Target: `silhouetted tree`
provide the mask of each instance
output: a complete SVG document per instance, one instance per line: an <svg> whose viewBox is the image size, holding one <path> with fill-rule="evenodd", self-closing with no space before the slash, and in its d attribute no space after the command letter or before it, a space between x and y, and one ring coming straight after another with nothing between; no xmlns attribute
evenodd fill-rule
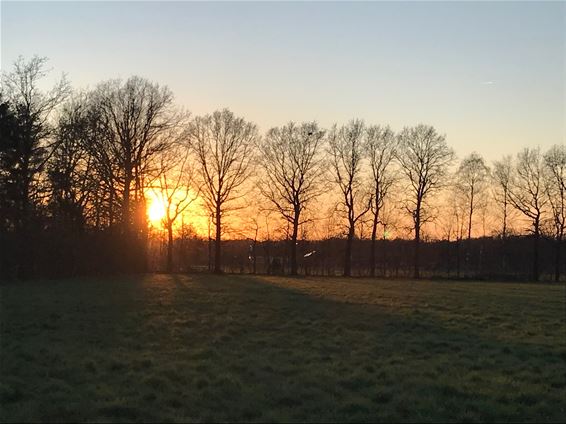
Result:
<svg viewBox="0 0 566 424"><path fill-rule="evenodd" d="M508 234L508 221L510 212L509 207L510 207L509 194L513 168L512 160L511 156L505 156L499 161L495 161L494 163L492 175L494 195L494 199L501 209L502 219L502 225L501 232L502 238L506 238Z"/></svg>
<svg viewBox="0 0 566 424"><path fill-rule="evenodd" d="M126 267L144 268L147 227L146 203L145 192L148 182L148 174L154 163L153 158L170 148L185 115L175 108L171 91L166 87L162 87L145 79L133 76L125 81L113 80L101 83L96 88L92 97L92 104L98 114L98 124L100 136L96 139L91 148L100 169L106 176L111 196L110 205L119 204L120 210L119 220L126 245L124 249L128 255L123 262Z"/></svg>
<svg viewBox="0 0 566 424"><path fill-rule="evenodd" d="M238 198L242 187L250 175L254 146L257 145L258 133L256 126L234 115L231 111L226 109L201 117L196 117L189 126L189 136L199 164L199 173L202 185L202 193L206 207L214 216L215 232L215 254L214 273L222 273L221 254L222 218L229 210L229 203Z"/></svg>
<svg viewBox="0 0 566 424"><path fill-rule="evenodd" d="M381 218L380 214L383 208L385 200L395 180L393 165L397 147L397 139L389 127L369 126L366 131L365 147L372 173L372 200L370 209L372 214L372 224L370 256L370 276L375 277L376 255L376 244L377 228Z"/></svg>
<svg viewBox="0 0 566 424"><path fill-rule="evenodd" d="M178 128L180 116L173 103L173 95L167 87L162 87L145 79L134 76L125 81L115 80L100 83L95 90L93 99L94 105L100 112L100 121L103 137L99 140L98 151L105 151L106 157L98 157L102 161L110 161L117 165L113 170L113 183L120 188L121 220L126 233L139 218L138 214L145 216L145 201L144 190L148 171L154 157L171 146L171 132Z"/></svg>
<svg viewBox="0 0 566 424"><path fill-rule="evenodd" d="M14 206L13 197L10 191L14 188L12 179L13 167L12 156L14 148L21 142L18 140L21 136L20 125L13 109L8 102L4 98L0 89L0 278L6 275L13 275L17 266L16 252L14 251L15 245L15 227L17 219L17 212Z"/></svg>
<svg viewBox="0 0 566 424"><path fill-rule="evenodd" d="M446 145L445 136L437 134L434 127L421 124L414 127L405 127L399 135L399 149L397 157L403 172L408 181L411 197L408 201L406 207L412 218L414 226L414 277L419 279L419 251L422 225L429 220L425 214L427 198L446 184L445 178L449 167L454 158L454 151Z"/></svg>
<svg viewBox="0 0 566 424"><path fill-rule="evenodd" d="M493 163L493 170L491 174L492 183L493 199L495 203L497 214L501 220L501 228L500 233L502 241L503 247L501 258L503 270L506 271L509 260L509 242L508 238L510 231L510 226L514 217L514 210L509 199L509 194L511 186L511 182L513 171L513 162L511 156L507 155L500 160Z"/></svg>
<svg viewBox="0 0 566 424"><path fill-rule="evenodd" d="M544 162L546 170L546 190L551 208L553 233L555 244L555 281L560 281L561 265L561 249L566 228L566 145L555 145L548 150L544 156Z"/></svg>
<svg viewBox="0 0 566 424"><path fill-rule="evenodd" d="M462 198L463 197L457 182L457 174L452 177L452 181L451 188L446 199L447 205L442 213L440 223L443 229L443 235L445 240L449 241L453 241L456 252L456 277L460 279L461 267L461 243L466 232L466 218L468 214L468 205L467 200Z"/></svg>
<svg viewBox="0 0 566 424"><path fill-rule="evenodd" d="M264 172L258 185L262 193L276 209L276 211L292 226L290 241L291 263L291 274L296 275L298 271L297 260L297 243L299 226L303 223L303 213L310 203L320 195L324 187L322 176L324 172L321 150L325 132L319 128L315 122L298 124L291 122L282 127L270 129L259 145L260 159Z"/></svg>
<svg viewBox="0 0 566 424"><path fill-rule="evenodd" d="M85 96L81 95L64 104L59 117L55 133L56 146L47 165L47 173L50 189L49 203L51 212L61 231L66 230L82 230L86 222L86 209L98 187L98 184L94 176L93 159L86 148L93 138L90 125L88 104Z"/></svg>
<svg viewBox="0 0 566 424"><path fill-rule="evenodd" d="M539 277L539 242L541 226L541 219L546 205L548 201L545 191L544 164L543 156L538 148L532 149L526 148L517 154L516 163L510 184L509 197L510 203L519 211L531 220L531 230L533 238L533 254L532 277L533 281L538 281Z"/></svg>
<svg viewBox="0 0 566 424"><path fill-rule="evenodd" d="M2 140L2 169L4 189L7 196L6 202L13 208L12 224L18 235L18 275L23 276L31 268L30 264L33 260L28 239L32 232L30 225L45 194L45 188L41 181L45 166L56 145L50 120L55 110L70 93L70 88L64 76L57 82L49 92L40 90L41 81L49 74L46 68L47 59L36 56L26 62L21 56L15 61L13 71L2 75L2 95L8 107L12 109L11 115L17 122L11 137Z"/></svg>
<svg viewBox="0 0 566 424"><path fill-rule="evenodd" d="M91 220L91 224L98 230L115 229L122 221L120 214L121 206L120 186L119 177L122 173L120 162L114 159L114 150L107 147L109 143L108 136L108 128L100 108L98 108L98 100L94 93L88 93L85 98L86 104L86 111L82 117L88 127L87 137L84 141L83 147L91 158L91 175L95 188L92 198L92 203L87 206L87 215Z"/></svg>
<svg viewBox="0 0 566 424"><path fill-rule="evenodd" d="M338 128L335 124L330 132L328 138L334 181L340 189L342 197L340 204L342 208L341 212L347 217L347 235L344 265L344 276L351 276L352 245L355 234L355 228L358 221L367 213L371 206L372 200L363 184L362 163L364 156L364 139L365 127L362 120L352 120L346 125Z"/></svg>
<svg viewBox="0 0 566 424"><path fill-rule="evenodd" d="M478 154L474 152L462 160L457 172L456 186L459 192L463 197L467 205L467 239L471 240L473 218L474 210L478 207L486 205L486 200L484 196L487 186L489 174L489 170L485 163L483 158Z"/></svg>
<svg viewBox="0 0 566 424"><path fill-rule="evenodd" d="M188 146L176 142L175 147L162 154L159 160L158 174L156 178L150 185L154 193L155 197L159 199L164 208L164 215L162 223L167 232L167 257L166 266L167 272L173 272L173 235L174 225L177 220L197 198L200 190L195 183L193 169L190 160Z"/></svg>
<svg viewBox="0 0 566 424"><path fill-rule="evenodd" d="M13 195L14 181L13 175L14 171L14 155L17 145L22 142L18 139L21 137L20 124L14 111L9 102L1 98L2 93L0 91L0 231L14 231L17 218L17 212L14 203Z"/></svg>
<svg viewBox="0 0 566 424"><path fill-rule="evenodd" d="M53 138L53 127L49 121L55 108L68 96L70 89L64 77L48 92L43 92L39 90L40 81L49 74L45 68L47 59L35 56L27 62L20 56L15 63L13 71L2 76L3 90L3 96L13 110L13 114L18 122L18 136L11 139L14 144L4 149L3 157L5 170L10 176L7 180L14 207L18 212L17 227L24 227L31 213L38 196L39 185L38 178L51 154L55 145Z"/></svg>

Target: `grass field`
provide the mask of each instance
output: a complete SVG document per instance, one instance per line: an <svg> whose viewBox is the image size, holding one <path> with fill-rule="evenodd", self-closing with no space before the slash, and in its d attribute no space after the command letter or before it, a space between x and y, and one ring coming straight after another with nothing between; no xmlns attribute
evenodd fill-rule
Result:
<svg viewBox="0 0 566 424"><path fill-rule="evenodd" d="M204 275L186 276L151 275L100 280L69 280L6 284L0 287L1 316L0 421L449 421L566 421L566 286L500 283L387 281L333 278L290 278Z"/></svg>

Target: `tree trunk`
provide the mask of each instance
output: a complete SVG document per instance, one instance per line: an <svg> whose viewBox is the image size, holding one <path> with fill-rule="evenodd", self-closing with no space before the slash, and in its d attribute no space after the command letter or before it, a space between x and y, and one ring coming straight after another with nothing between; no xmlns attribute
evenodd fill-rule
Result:
<svg viewBox="0 0 566 424"><path fill-rule="evenodd" d="M472 239L471 238L472 222L473 212L473 208L474 190L472 186L470 198L469 212L468 231L468 240Z"/></svg>
<svg viewBox="0 0 566 424"><path fill-rule="evenodd" d="M539 224L538 219L535 223L534 233L533 240L533 280L536 282L539 278Z"/></svg>
<svg viewBox="0 0 566 424"><path fill-rule="evenodd" d="M420 258L419 252L420 248L420 232L419 230L415 230L415 234L414 255L414 278L419 280L420 276L420 266L419 262Z"/></svg>
<svg viewBox="0 0 566 424"><path fill-rule="evenodd" d="M115 193L113 189L110 189L109 204L109 226L112 227L113 227L114 221L114 201Z"/></svg>
<svg viewBox="0 0 566 424"><path fill-rule="evenodd" d="M419 261L420 259L419 255L420 241L420 200L417 204L417 208L415 212L415 229L414 252L414 278L419 280L420 276L420 265Z"/></svg>
<svg viewBox="0 0 566 424"><path fill-rule="evenodd" d="M122 208L122 219L123 229L126 234L129 234L130 224L130 191L131 187L130 187L132 179L131 170L127 169L125 173L124 188Z"/></svg>
<svg viewBox="0 0 566 424"><path fill-rule="evenodd" d="M472 227L473 211L473 207L474 191L472 186L470 198L469 213L468 228L467 241L465 244L465 275L472 275L472 267L470 262L472 249L471 235Z"/></svg>
<svg viewBox="0 0 566 424"><path fill-rule="evenodd" d="M557 238L556 242L555 257L555 282L559 282L560 280L561 257L561 250L562 238L560 237L561 238Z"/></svg>
<svg viewBox="0 0 566 424"><path fill-rule="evenodd" d="M215 254L214 273L218 274L222 273L221 258L221 213L220 206L217 204L215 217L216 221L216 225L215 248Z"/></svg>
<svg viewBox="0 0 566 424"><path fill-rule="evenodd" d="M212 270L212 239L209 235L208 242L208 271L211 272Z"/></svg>
<svg viewBox="0 0 566 424"><path fill-rule="evenodd" d="M354 229L353 224L350 224L350 226L347 238L345 257L344 268L344 276L351 276L351 260L352 246L354 233Z"/></svg>
<svg viewBox="0 0 566 424"><path fill-rule="evenodd" d="M507 275L509 260L509 238L505 235L502 240L502 256L501 254L502 262L502 268L504 275Z"/></svg>
<svg viewBox="0 0 566 424"><path fill-rule="evenodd" d="M458 280L460 278L461 260L460 243L460 239L461 238L457 237L456 244L456 275Z"/></svg>
<svg viewBox="0 0 566 424"><path fill-rule="evenodd" d="M213 216L212 213L208 218L208 271L212 273L212 245L211 228Z"/></svg>
<svg viewBox="0 0 566 424"><path fill-rule="evenodd" d="M376 214L375 213L374 217L372 229L371 243L370 252L370 277L375 277L376 257L376 239L378 219L378 215Z"/></svg>
<svg viewBox="0 0 566 424"><path fill-rule="evenodd" d="M172 222L167 223L168 238L167 251L167 272L170 273L173 271L173 233Z"/></svg>
<svg viewBox="0 0 566 424"><path fill-rule="evenodd" d="M298 275L297 254L297 250L298 228L298 217L293 222L293 230L291 240L291 275Z"/></svg>
<svg viewBox="0 0 566 424"><path fill-rule="evenodd" d="M507 194L505 194L504 206L503 215L503 221L502 236L504 240L507 236L507 199L506 201Z"/></svg>
<svg viewBox="0 0 566 424"><path fill-rule="evenodd" d="M257 267L256 269L257 257L256 248L257 242L255 239L252 246L252 252L253 266L252 271L255 276L257 269Z"/></svg>

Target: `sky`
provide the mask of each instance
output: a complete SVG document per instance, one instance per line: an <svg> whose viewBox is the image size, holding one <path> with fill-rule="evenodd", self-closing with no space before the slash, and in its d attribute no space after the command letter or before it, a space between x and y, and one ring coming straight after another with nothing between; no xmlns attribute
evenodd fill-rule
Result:
<svg viewBox="0 0 566 424"><path fill-rule="evenodd" d="M553 2L199 2L12 2L1 0L1 68L6 72L19 55L29 58L35 54L48 57L55 74L65 72L75 88L91 88L105 79L138 75L171 87L178 104L199 115L225 107L256 123L263 130L293 121L317 120L322 126L345 123L352 118L363 118L367 124L389 124L395 130L420 123L434 125L461 158L475 150L491 161L529 146L545 148L566 142L566 2Z"/></svg>

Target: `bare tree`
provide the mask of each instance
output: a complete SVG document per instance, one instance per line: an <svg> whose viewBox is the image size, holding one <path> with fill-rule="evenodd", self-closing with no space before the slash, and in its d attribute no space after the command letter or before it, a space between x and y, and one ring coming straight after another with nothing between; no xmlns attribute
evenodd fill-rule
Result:
<svg viewBox="0 0 566 424"><path fill-rule="evenodd" d="M362 172L362 164L364 157L364 141L365 127L362 120L352 120L346 125L338 128L335 124L330 132L328 138L332 168L334 172L334 180L341 192L342 199L339 204L341 213L345 215L347 220L347 235L344 268L344 276L351 276L352 247L356 225L361 218L369 211L372 201L371 195L367 195L367 190L363 183Z"/></svg>
<svg viewBox="0 0 566 424"><path fill-rule="evenodd" d="M187 146L177 143L174 148L161 155L159 159L158 175L155 180L150 185L155 196L163 206L164 212L162 223L167 232L167 259L166 266L167 272L173 272L173 241L174 225L177 220L198 197L200 189L195 185L193 168L189 160L189 150Z"/></svg>
<svg viewBox="0 0 566 424"><path fill-rule="evenodd" d="M566 226L566 145L555 145L548 150L544 156L544 162L546 170L546 190L551 208L553 229L555 242L555 281L560 281L561 265L561 248L563 243Z"/></svg>
<svg viewBox="0 0 566 424"><path fill-rule="evenodd" d="M47 164L47 173L50 189L49 205L54 218L61 224L59 231L66 230L81 230L87 222L88 207L96 193L98 186L97 178L93 164L93 158L90 154L87 146L93 138L90 122L87 95L79 94L63 105L57 124L55 134L56 144L51 157Z"/></svg>
<svg viewBox="0 0 566 424"><path fill-rule="evenodd" d="M222 273L221 255L222 217L230 210L229 204L240 196L241 189L248 179L252 170L253 151L259 137L257 128L254 124L234 115L231 111L226 109L201 117L194 118L189 127L189 134L199 165L199 174L202 185L202 193L207 209L213 215L216 233L215 238L215 252L214 273Z"/></svg>
<svg viewBox="0 0 566 424"><path fill-rule="evenodd" d="M503 270L506 270L510 259L509 254L509 241L508 237L511 232L514 218L516 218L516 212L510 201L510 195L511 183L513 175L513 161L511 155L504 155L502 159L493 163L493 170L491 175L492 181L493 200L495 204L495 212L496 218L501 220L500 234L503 248L501 258Z"/></svg>
<svg viewBox="0 0 566 424"><path fill-rule="evenodd" d="M469 215L469 198L465 195L468 191L463 192L459 181L458 172L452 178L451 190L450 190L448 198L449 206L447 213L451 223L452 234L455 240L456 256L456 277L460 279L461 273L462 251L461 247L462 241L466 235Z"/></svg>
<svg viewBox="0 0 566 424"><path fill-rule="evenodd" d="M142 270L146 269L147 251L147 215L146 192L149 188L150 172L155 164L155 158L172 146L186 115L174 105L172 92L168 88L136 76L123 80L110 80L99 84L91 94L91 107L96 118L95 123L97 136L90 145L96 168L101 176L101 191L110 196L106 202L109 208L109 224L120 230L117 238L113 241L118 245L123 253L119 266L125 270Z"/></svg>
<svg viewBox="0 0 566 424"><path fill-rule="evenodd" d="M376 240L378 224L382 223L380 214L382 210L387 196L395 180L393 165L397 147L397 139L392 131L389 127L369 126L366 131L365 147L372 173L372 200L370 209L372 214L371 248L370 255L370 276L375 277L376 251Z"/></svg>
<svg viewBox="0 0 566 424"><path fill-rule="evenodd" d="M111 149L106 148L109 144L108 129L94 92L87 92L74 97L68 106L69 110L67 121L59 124L66 126L65 133L72 138L74 143L78 142L78 147L85 152L89 162L88 181L93 184L89 202L85 206L85 216L88 223L98 230L112 228L121 219L118 212L121 208L120 197L120 188L117 177L121 174L121 164L115 160Z"/></svg>
<svg viewBox="0 0 566 424"><path fill-rule="evenodd" d="M310 203L322 193L324 186L322 179L324 172L321 150L325 132L314 122L298 124L291 122L282 127L270 129L260 144L261 162L264 171L259 184L260 191L266 197L283 219L290 223L291 227L290 247L291 257L291 275L297 275L298 270L297 259L297 243L299 226L304 223L303 213Z"/></svg>
<svg viewBox="0 0 566 424"><path fill-rule="evenodd" d="M406 205L406 209L412 216L414 232L414 278L420 278L419 257L419 251L422 225L431 219L426 214L427 200L436 192L446 184L445 179L448 169L454 158L454 151L446 145L445 136L437 134L434 127L421 124L414 127L405 127L399 135L399 149L397 157L401 166L402 171L408 180L411 196Z"/></svg>
<svg viewBox="0 0 566 424"><path fill-rule="evenodd" d="M467 204L467 237L470 241L472 234L473 213L478 207L486 206L486 200L483 196L487 188L487 183L489 175L489 170L485 163L483 158L478 154L474 152L467 157L463 159L457 172L456 188Z"/></svg>
<svg viewBox="0 0 566 424"><path fill-rule="evenodd" d="M147 183L147 176L154 157L171 146L174 139L171 135L176 133L185 116L174 107L172 92L166 87L162 87L145 79L134 76L124 82L120 80L111 80L98 85L93 95L93 106L99 113L100 136L92 147L97 159L109 174L112 187L120 189L116 194L120 196L121 212L121 222L125 232L129 232L134 224L137 230L145 229L145 190Z"/></svg>
<svg viewBox="0 0 566 424"><path fill-rule="evenodd" d="M546 205L548 201L545 191L544 164L543 158L538 148L532 149L526 148L517 155L516 164L511 181L509 193L510 204L532 221L530 230L533 236L533 256L532 277L534 281L538 281L539 277L539 242L542 216Z"/></svg>
<svg viewBox="0 0 566 424"><path fill-rule="evenodd" d="M509 195L513 169L512 159L511 156L504 156L501 161L494 161L492 176L494 187L494 199L501 209L502 219L502 224L501 233L503 240L507 237L509 229L509 223L508 223L510 211L510 204Z"/></svg>

